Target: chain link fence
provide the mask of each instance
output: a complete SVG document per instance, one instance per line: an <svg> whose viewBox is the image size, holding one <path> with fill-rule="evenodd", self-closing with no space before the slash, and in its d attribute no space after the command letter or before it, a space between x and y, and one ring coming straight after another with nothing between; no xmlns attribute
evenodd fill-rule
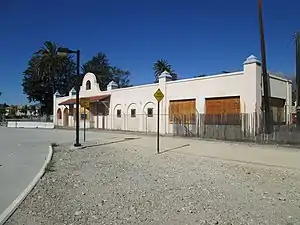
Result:
<svg viewBox="0 0 300 225"><path fill-rule="evenodd" d="M263 123L264 119L263 114L252 113L250 114L244 113L246 114L220 114L214 115L200 114L196 114L192 120L187 120L185 116L174 116L173 125L173 135L175 136L196 137L206 139L212 139L230 141L239 141L260 143L289 144L296 145L300 144L300 129L297 129L294 124L286 123L287 119L279 117L273 118L273 130L272 134L265 134Z"/></svg>
<svg viewBox="0 0 300 225"><path fill-rule="evenodd" d="M265 134L263 123L264 119L263 114L253 113L229 114L222 114L212 115L195 113L190 115L176 115L160 114L160 132L161 134L185 137L193 137L197 138L218 140L231 141L262 143L291 144L300 144L300 131L296 128L294 124L287 124L286 121L290 121L290 119L277 116L275 119L273 115L273 130L272 134ZM156 134L157 130L157 113L145 114L137 114L133 113L127 114L121 113L123 114L104 115L92 116L87 120L87 128L138 132L146 134ZM68 127L75 127L75 121L69 118ZM80 120L80 127L83 128L83 120Z"/></svg>
<svg viewBox="0 0 300 225"><path fill-rule="evenodd" d="M19 117L13 117L7 118L3 117L1 121L0 119L0 126L8 127L7 126L9 121L10 122L53 122L53 116L51 115L45 115L41 116L37 116Z"/></svg>
<svg viewBox="0 0 300 225"><path fill-rule="evenodd" d="M123 113L121 114L117 114L102 116L98 116L97 119L94 118L91 124L93 124L95 128L127 131L136 132L140 132L148 134L149 133L155 133L157 130L157 114L127 114ZM160 115L160 121L164 121L167 116L168 115Z"/></svg>

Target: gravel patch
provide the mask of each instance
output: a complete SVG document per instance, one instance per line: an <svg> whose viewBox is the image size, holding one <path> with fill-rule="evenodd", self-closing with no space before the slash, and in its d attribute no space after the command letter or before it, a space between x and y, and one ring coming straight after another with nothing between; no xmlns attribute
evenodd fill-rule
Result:
<svg viewBox="0 0 300 225"><path fill-rule="evenodd" d="M117 143L108 145L76 150L60 146L55 149L54 158L54 171L46 173L33 190L8 221L4 225L53 225L66 224L70 225L115 224L168 224L172 225L193 224L254 224L278 224L282 225L300 224L300 171L272 168L206 158L196 155L173 151L158 155L148 150L130 146L125 143Z"/></svg>

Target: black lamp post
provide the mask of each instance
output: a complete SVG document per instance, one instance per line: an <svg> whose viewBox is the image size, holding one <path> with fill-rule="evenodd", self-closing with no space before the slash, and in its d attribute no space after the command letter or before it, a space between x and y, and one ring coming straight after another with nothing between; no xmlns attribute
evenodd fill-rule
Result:
<svg viewBox="0 0 300 225"><path fill-rule="evenodd" d="M296 91L296 104L297 102L296 109L296 117L297 115L296 124L297 128L300 129L300 33L299 30L296 34L296 54L296 86L297 84Z"/></svg>
<svg viewBox="0 0 300 225"><path fill-rule="evenodd" d="M75 148L76 147L82 146L81 145L79 141L79 122L80 124L79 117L79 91L80 87L79 83L80 69L80 50L78 50L74 51L67 48L58 48L58 54L63 55L74 54L75 52L77 60L77 67L77 71L76 88L75 86L76 92L76 141L74 144Z"/></svg>

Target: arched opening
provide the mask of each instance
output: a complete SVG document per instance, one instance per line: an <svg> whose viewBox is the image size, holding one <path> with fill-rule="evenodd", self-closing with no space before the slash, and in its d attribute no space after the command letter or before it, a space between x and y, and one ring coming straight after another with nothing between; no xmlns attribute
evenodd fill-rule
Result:
<svg viewBox="0 0 300 225"><path fill-rule="evenodd" d="M66 126L64 127L68 126L69 115L68 108L65 108L63 112L63 126Z"/></svg>
<svg viewBox="0 0 300 225"><path fill-rule="evenodd" d="M91 88L91 82L88 80L86 83L86 90L90 90Z"/></svg>
<svg viewBox="0 0 300 225"><path fill-rule="evenodd" d="M127 130L132 131L138 131L139 129L139 122L141 115L138 115L138 111L137 104L133 103L132 103L128 106L127 110L126 121L127 126Z"/></svg>
<svg viewBox="0 0 300 225"><path fill-rule="evenodd" d="M62 112L60 108L58 109L57 110L57 120L63 119L62 118Z"/></svg>
<svg viewBox="0 0 300 225"><path fill-rule="evenodd" d="M157 114L156 107L154 103L155 102L148 102L144 105L143 112L143 131L148 132L153 132L157 131Z"/></svg>
<svg viewBox="0 0 300 225"><path fill-rule="evenodd" d="M113 123L113 129L122 130L122 129L125 130L125 125L126 115L122 108L121 104L117 104L114 108L113 113L113 118L114 116Z"/></svg>

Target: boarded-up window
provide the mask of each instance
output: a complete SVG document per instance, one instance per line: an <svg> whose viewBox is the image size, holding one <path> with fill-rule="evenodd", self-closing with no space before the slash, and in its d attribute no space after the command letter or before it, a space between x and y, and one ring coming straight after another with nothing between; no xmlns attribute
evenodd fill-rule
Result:
<svg viewBox="0 0 300 225"><path fill-rule="evenodd" d="M208 124L212 124L217 125L215 124L226 125L237 125L241 123L240 106L240 99L239 95L238 97L235 96L233 97L210 98L205 99L205 123Z"/></svg>
<svg viewBox="0 0 300 225"><path fill-rule="evenodd" d="M171 122L190 123L195 123L196 121L196 100L194 99L190 99L186 100L171 100L169 103L169 121Z"/></svg>
<svg viewBox="0 0 300 225"><path fill-rule="evenodd" d="M121 109L118 109L117 112L117 117L121 117Z"/></svg>
<svg viewBox="0 0 300 225"><path fill-rule="evenodd" d="M153 108L148 108L147 111L147 116L149 117L153 117Z"/></svg>
<svg viewBox="0 0 300 225"><path fill-rule="evenodd" d="M136 109L131 109L131 116L132 118L136 117Z"/></svg>

